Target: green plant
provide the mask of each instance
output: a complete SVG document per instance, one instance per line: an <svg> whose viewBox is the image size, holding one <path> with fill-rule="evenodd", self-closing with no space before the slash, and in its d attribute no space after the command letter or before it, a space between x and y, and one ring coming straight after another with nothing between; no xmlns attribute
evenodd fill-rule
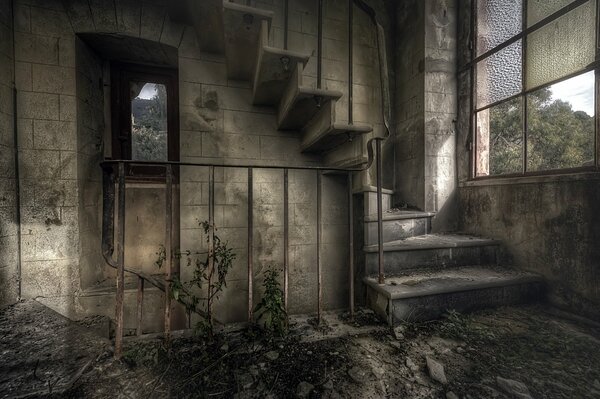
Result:
<svg viewBox="0 0 600 399"><path fill-rule="evenodd" d="M188 266L194 266L192 280L184 282L176 275L170 282L170 294L172 298L183 305L186 309L188 316L194 313L202 317L196 325L196 331L201 335L211 338L214 330L214 319L212 310L214 302L226 286L226 278L236 256L232 249L213 232L217 229L206 220L198 223L202 228L205 235L209 250L205 251L189 250L175 251L174 256L179 259L185 258ZM155 263L159 269L166 259L166 251L162 245L157 253L158 258ZM201 292L206 289L206 296L198 296L195 292ZM212 251L210 244L212 236Z"/></svg>
<svg viewBox="0 0 600 399"><path fill-rule="evenodd" d="M264 289L264 293L262 298L255 308L258 323L267 331L272 334L279 337L286 335L288 330L288 321L287 314L284 303L284 296L278 280L279 272L274 268L270 268L265 273L264 281L263 285Z"/></svg>

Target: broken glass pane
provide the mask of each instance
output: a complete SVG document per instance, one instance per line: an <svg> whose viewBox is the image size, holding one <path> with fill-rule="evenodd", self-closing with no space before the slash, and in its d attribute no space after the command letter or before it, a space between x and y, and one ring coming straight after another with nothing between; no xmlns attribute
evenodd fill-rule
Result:
<svg viewBox="0 0 600 399"><path fill-rule="evenodd" d="M512 174L522 172L523 159L522 98L518 97L477 113L477 159L476 170L477 176Z"/></svg>
<svg viewBox="0 0 600 399"><path fill-rule="evenodd" d="M148 82L131 82L130 87L131 111L132 159L140 161L168 161L167 144L167 94L166 85Z"/></svg>
<svg viewBox="0 0 600 399"><path fill-rule="evenodd" d="M477 54L480 55L492 49L519 33L522 27L522 0L479 0L477 3Z"/></svg>
<svg viewBox="0 0 600 399"><path fill-rule="evenodd" d="M549 16L563 8L575 0L527 0L527 22L529 27Z"/></svg>
<svg viewBox="0 0 600 399"><path fill-rule="evenodd" d="M477 64L477 108L484 107L489 104L494 103L521 92L522 86L522 68L521 61L522 57L521 46L520 40L493 54Z"/></svg>
<svg viewBox="0 0 600 399"><path fill-rule="evenodd" d="M579 71L594 61L595 57L595 19L596 1L590 1L527 36L527 67L526 76L528 89L537 87Z"/></svg>
<svg viewBox="0 0 600 399"><path fill-rule="evenodd" d="M527 96L528 106L528 122L527 145L528 158L527 167L528 171L537 171L581 167L594 165L595 132L594 121L594 85L595 77L592 71L536 91Z"/></svg>

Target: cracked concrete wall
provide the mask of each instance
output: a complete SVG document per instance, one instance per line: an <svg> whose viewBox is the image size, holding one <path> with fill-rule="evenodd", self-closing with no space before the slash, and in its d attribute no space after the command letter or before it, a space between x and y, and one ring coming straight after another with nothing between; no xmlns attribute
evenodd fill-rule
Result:
<svg viewBox="0 0 600 399"><path fill-rule="evenodd" d="M433 222L433 230L454 230L456 225L456 210L455 197L456 191L455 144L456 136L454 123L457 114L456 105L456 19L457 11L456 2L452 0L405 1L397 6L396 83L396 145L395 200L427 211L438 212Z"/></svg>
<svg viewBox="0 0 600 399"><path fill-rule="evenodd" d="M114 301L110 295L99 295L97 284L112 276L100 258L99 215L101 208L100 170L97 165L111 145L105 136L103 109L108 100L98 82L108 83L101 67L107 58L93 41L96 33L110 33L115 37L135 37L159 44L169 59L170 49L176 49L180 86L181 161L263 164L273 165L320 165L333 158L300 154L300 136L294 132L277 132L274 108L252 106L249 82L228 81L223 56L199 53L194 29L170 22L164 1L140 2L121 0L114 2L91 2L80 0L16 0L15 24L19 130L23 201L23 272L25 297L38 297L63 314L75 317L87 314L114 314ZM290 171L290 313L316 312L316 173ZM230 281L216 308L223 321L236 321L245 319L247 290L247 178L245 170L216 168L216 221L221 237L231 242L238 256ZM341 308L347 306L347 195L345 178L331 174L323 177L323 241L321 247L325 309ZM283 264L283 179L281 171L254 169L254 280L255 298L260 298L263 269ZM379 84L374 27L361 10L355 10L354 54L355 80L353 88L355 122L372 123L380 133ZM128 211L134 227L128 230L129 259L135 258L136 266L154 272L155 252L162 241L164 199L161 187L129 188ZM345 121L347 104L347 1L327 0L324 35L324 87L345 92L337 113ZM179 187L181 249L201 246L198 221L207 219L208 187L207 169L182 168ZM312 53L306 75L312 86L316 84L317 13L312 3L291 0L290 5L290 49ZM146 324L148 329L160 328L162 295L149 291ZM270 42L282 46L282 0L255 4L276 11ZM118 53L154 63L154 55L135 50ZM357 140L348 151L363 151L363 143ZM142 243L138 234L150 231L155 235ZM125 311L132 324L134 309L128 304ZM189 276L190 270L182 266L182 276ZM381 11L384 2L375 2Z"/></svg>
<svg viewBox="0 0 600 399"><path fill-rule="evenodd" d="M13 49L13 34L12 9L10 1L3 1L0 5L0 305L14 303L18 298L18 234L17 211L17 199L15 175L14 109L13 98L14 68Z"/></svg>
<svg viewBox="0 0 600 399"><path fill-rule="evenodd" d="M463 69L471 56L469 48L470 32L470 1L462 1L460 6L458 55L459 59L459 104L457 160L459 177L460 225L461 230L502 240L511 255L515 266L541 274L549 282L549 297L552 303L593 318L600 319L600 221L599 205L600 201L600 181L596 173L535 178L503 179L476 184L468 183L471 153L466 149L469 138L470 94L471 86L468 69Z"/></svg>

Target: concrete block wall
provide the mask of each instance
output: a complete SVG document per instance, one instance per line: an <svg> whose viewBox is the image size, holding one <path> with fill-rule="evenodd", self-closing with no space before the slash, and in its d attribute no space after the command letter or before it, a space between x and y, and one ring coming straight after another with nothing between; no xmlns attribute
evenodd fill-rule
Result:
<svg viewBox="0 0 600 399"><path fill-rule="evenodd" d="M19 143L21 170L23 229L23 296L38 298L65 315L76 317L91 313L79 296L113 275L100 257L101 176L98 162L110 153L110 134L106 134L109 117L105 110L109 98L107 69L103 67L111 57L136 56L142 61L174 65L179 71L181 161L199 162L286 165L322 165L323 157L301 154L299 133L277 131L273 107L252 107L250 83L228 80L223 56L199 53L194 28L173 23L168 16L165 2L58 0L15 0L14 20ZM316 174L290 171L290 312L312 312L316 310ZM219 234L233 245L238 255L227 290L220 299L217 310L225 321L244 320L247 292L247 179L246 170L216 168L216 222ZM323 176L323 235L322 250L324 305L329 309L347 306L347 214L345 177ZM255 299L260 297L263 270L272 265L280 268L283 262L283 172L255 169L254 174ZM131 185L128 197L128 261L147 271L156 272L154 262L164 227L164 187ZM381 132L379 85L374 29L362 11L355 9L355 69L354 98L355 122L371 123ZM347 52L346 1L326 0L323 86L347 93ZM181 215L181 249L203 245L197 220L207 220L208 186L207 169L181 168L177 210ZM312 55L306 74L310 84L316 85L317 14L313 5L297 0L290 2L290 50L309 51ZM153 46L147 54L126 48L108 50L93 40L96 33L128 38L122 42L128 45L138 38ZM276 11L270 42L282 47L283 8L280 0L255 5ZM339 121L347 120L347 94L338 109ZM357 139L352 150L362 155L363 144ZM182 276L189 276L190 270L182 263ZM158 51L167 57L156 61Z"/></svg>
<svg viewBox="0 0 600 399"><path fill-rule="evenodd" d="M18 299L18 234L17 211L17 199L15 175L15 159L13 91L14 73L12 8L10 2L1 2L0 7L0 288L0 305L12 303Z"/></svg>
<svg viewBox="0 0 600 399"><path fill-rule="evenodd" d="M399 41L396 47L396 139L396 201L417 207L426 211L439 212L434 221L434 230L454 230L456 221L455 191L456 187L455 156L455 122L457 113L456 52L456 20L457 10L455 1L437 0L403 2L397 6L397 36Z"/></svg>

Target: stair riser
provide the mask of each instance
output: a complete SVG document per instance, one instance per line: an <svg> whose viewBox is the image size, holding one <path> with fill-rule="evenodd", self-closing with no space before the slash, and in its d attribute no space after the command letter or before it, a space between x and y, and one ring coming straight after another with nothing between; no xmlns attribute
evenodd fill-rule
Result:
<svg viewBox="0 0 600 399"><path fill-rule="evenodd" d="M431 232L431 223L429 218L417 218L413 219L387 220L383 220L383 242L389 242L416 236L427 234ZM378 236L377 232L378 226L377 222L365 222L365 245L374 245L378 243Z"/></svg>
<svg viewBox="0 0 600 399"><path fill-rule="evenodd" d="M391 275L412 270L432 268L437 269L450 267L469 266L481 266L497 264L499 253L499 247L494 245L481 246L435 249L428 249L401 251L392 251L384 252L384 267L386 275ZM377 252L366 253L366 275L373 275L377 273L378 267L378 256Z"/></svg>
<svg viewBox="0 0 600 399"><path fill-rule="evenodd" d="M440 318L449 310L454 310L460 312L468 312L488 308L513 305L541 300L544 295L544 284L537 282L497 287L492 287L475 290L449 293L427 296L403 299L390 300L382 294L369 287L367 294L368 305L389 324L393 326L407 321L411 322L432 320Z"/></svg>
<svg viewBox="0 0 600 399"><path fill-rule="evenodd" d="M364 192L364 215L372 215L377 214L377 192ZM391 209L392 195L386 193L382 193L382 212L385 212Z"/></svg>

